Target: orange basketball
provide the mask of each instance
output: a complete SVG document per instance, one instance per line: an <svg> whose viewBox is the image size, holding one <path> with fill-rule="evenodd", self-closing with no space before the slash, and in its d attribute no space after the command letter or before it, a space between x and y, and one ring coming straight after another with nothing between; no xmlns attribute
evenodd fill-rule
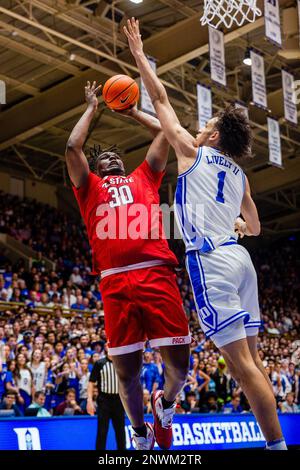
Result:
<svg viewBox="0 0 300 470"><path fill-rule="evenodd" d="M131 77L124 75L116 75L107 80L103 88L103 98L106 104L110 109L117 110L124 110L129 108L137 102L139 98L139 88L137 84Z"/></svg>

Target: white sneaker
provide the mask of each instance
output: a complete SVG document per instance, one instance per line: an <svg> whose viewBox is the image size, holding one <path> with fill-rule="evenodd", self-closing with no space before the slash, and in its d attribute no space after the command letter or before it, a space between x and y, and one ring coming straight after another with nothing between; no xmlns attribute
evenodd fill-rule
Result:
<svg viewBox="0 0 300 470"><path fill-rule="evenodd" d="M147 434L146 438L143 437L136 434L132 435L132 440L135 442L136 450L152 450L154 446L155 442L154 432L153 427L150 423L145 423L147 430Z"/></svg>

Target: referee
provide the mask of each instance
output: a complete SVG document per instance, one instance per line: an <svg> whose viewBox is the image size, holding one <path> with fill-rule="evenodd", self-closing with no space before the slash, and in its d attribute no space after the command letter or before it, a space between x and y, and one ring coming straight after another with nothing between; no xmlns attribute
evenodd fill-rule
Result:
<svg viewBox="0 0 300 470"><path fill-rule="evenodd" d="M96 444L96 450L105 450L110 418L112 421L115 432L117 445L117 450L126 450L125 427L125 416L124 409L119 396L118 389L118 379L110 357L105 347L106 357L97 361L94 365L89 379L87 405L87 412L91 415L95 415L95 408L93 400L93 393L95 384L97 384L98 392L98 420Z"/></svg>

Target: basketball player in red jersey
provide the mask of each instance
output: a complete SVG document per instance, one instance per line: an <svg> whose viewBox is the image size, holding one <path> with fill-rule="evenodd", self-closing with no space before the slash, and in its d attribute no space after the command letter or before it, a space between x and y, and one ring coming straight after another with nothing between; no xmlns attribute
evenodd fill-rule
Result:
<svg viewBox="0 0 300 470"><path fill-rule="evenodd" d="M96 173L90 171L88 162L83 152L83 146L88 133L88 129L98 106L96 83L88 83L85 89L87 108L70 135L66 150L66 160L69 174L82 216L85 222L92 251L94 272L101 274L100 287L104 304L106 330L108 337L109 352L118 375L120 396L133 428L136 447L141 450L153 449L155 437L160 447L166 449L172 444L172 421L175 405L175 399L185 382L189 366L189 348L190 338L187 319L184 312L174 270L177 260L163 235L161 211L153 210L159 203L159 190L167 162L169 147L158 120L134 108L126 113L150 130L154 138L143 163L126 177L122 160L116 151L93 151L96 158ZM140 378L144 343L147 338L152 347L159 347L165 364L165 383L164 390L154 392L155 414L154 431L150 423L144 423L143 406L143 394ZM93 412L88 402L88 411Z"/></svg>

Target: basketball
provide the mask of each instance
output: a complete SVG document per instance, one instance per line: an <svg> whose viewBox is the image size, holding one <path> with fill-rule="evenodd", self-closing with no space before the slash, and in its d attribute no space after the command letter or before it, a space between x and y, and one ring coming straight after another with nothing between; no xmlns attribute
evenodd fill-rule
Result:
<svg viewBox="0 0 300 470"><path fill-rule="evenodd" d="M110 109L115 110L124 110L129 108L137 102L139 98L139 88L136 82L130 77L126 75L116 75L107 80L103 88L103 98L106 104Z"/></svg>

